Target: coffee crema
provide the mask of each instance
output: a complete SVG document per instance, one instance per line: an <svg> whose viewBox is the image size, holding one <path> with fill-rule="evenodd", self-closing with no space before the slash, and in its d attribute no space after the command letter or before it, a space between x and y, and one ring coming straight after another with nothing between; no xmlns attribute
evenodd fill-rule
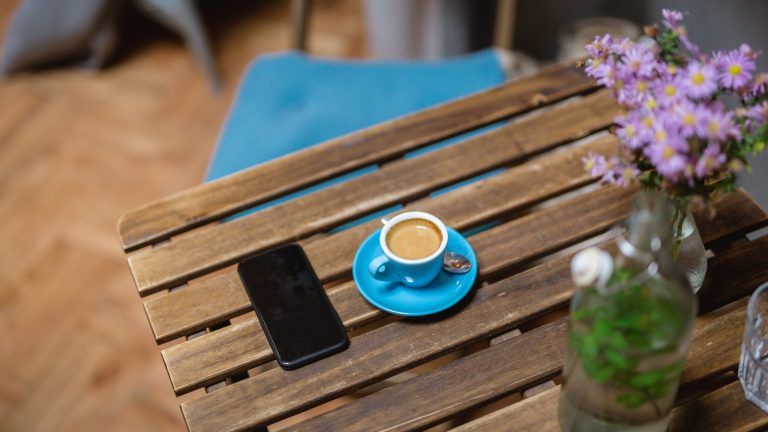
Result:
<svg viewBox="0 0 768 432"><path fill-rule="evenodd" d="M398 223L391 228L387 234L386 243L391 252L402 259L415 260L426 258L436 252L439 248L442 242L442 235L440 229L432 222L424 219L417 218L406 220Z"/></svg>

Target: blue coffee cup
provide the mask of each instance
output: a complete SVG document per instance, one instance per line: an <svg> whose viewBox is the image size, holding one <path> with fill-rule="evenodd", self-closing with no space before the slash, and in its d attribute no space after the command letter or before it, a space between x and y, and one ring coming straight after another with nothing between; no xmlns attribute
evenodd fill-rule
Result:
<svg viewBox="0 0 768 432"><path fill-rule="evenodd" d="M381 231L379 239L383 254L376 257L369 263L368 269L371 276L378 280L387 281L397 281L407 286L416 288L426 286L435 279L442 269L443 259L447 246L448 238L447 229L442 221L429 213L413 211L400 214L387 221ZM399 223L413 219L421 219L431 222L439 229L442 240L440 245L436 251L427 257L415 260L405 259L394 254L387 245L388 232Z"/></svg>

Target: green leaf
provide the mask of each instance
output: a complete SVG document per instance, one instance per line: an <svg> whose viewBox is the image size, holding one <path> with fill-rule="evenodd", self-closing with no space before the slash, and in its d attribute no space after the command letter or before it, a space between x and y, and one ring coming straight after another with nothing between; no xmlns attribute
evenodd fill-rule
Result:
<svg viewBox="0 0 768 432"><path fill-rule="evenodd" d="M611 323L608 319L600 318L596 319L592 331L592 333L597 340L600 344L607 343L613 333Z"/></svg>
<svg viewBox="0 0 768 432"><path fill-rule="evenodd" d="M587 359L593 359L597 357L599 350L599 346L597 340L593 334L587 334L582 338L580 346L580 356L584 359L585 363Z"/></svg>
<svg viewBox="0 0 768 432"><path fill-rule="evenodd" d="M612 348L616 350L622 350L626 348L628 344L626 340L620 332L613 332L610 337L608 341L608 345Z"/></svg>
<svg viewBox="0 0 768 432"><path fill-rule="evenodd" d="M629 408L636 408L640 406L646 402L646 397L643 393L639 392L630 392L619 395L616 400L623 405Z"/></svg>
<svg viewBox="0 0 768 432"><path fill-rule="evenodd" d="M615 369L609 365L602 365L600 366L595 366L590 369L592 370L588 372L589 377L597 383L600 384L604 383L610 379L614 373Z"/></svg>
<svg viewBox="0 0 768 432"><path fill-rule="evenodd" d="M641 389L650 387L656 384L664 379L665 375L663 371L655 370L650 371L637 374L630 380L630 385L632 388Z"/></svg>
<svg viewBox="0 0 768 432"><path fill-rule="evenodd" d="M623 355L619 351L608 350L604 354L609 363L614 367L621 370L625 369L630 368L630 361Z"/></svg>

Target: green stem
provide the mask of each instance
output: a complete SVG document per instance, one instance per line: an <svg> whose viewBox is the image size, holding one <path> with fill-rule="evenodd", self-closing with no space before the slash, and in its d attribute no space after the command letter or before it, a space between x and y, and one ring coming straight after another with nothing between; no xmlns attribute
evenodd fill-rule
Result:
<svg viewBox="0 0 768 432"><path fill-rule="evenodd" d="M673 224L673 232L672 257L675 261L678 258L680 246L682 241L683 233L683 228L687 213L687 209L688 203L686 199L676 198L674 200L675 208L672 222Z"/></svg>

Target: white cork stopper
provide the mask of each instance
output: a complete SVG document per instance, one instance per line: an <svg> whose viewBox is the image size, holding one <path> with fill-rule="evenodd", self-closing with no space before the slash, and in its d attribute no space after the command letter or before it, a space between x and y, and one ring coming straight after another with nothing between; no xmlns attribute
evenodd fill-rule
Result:
<svg viewBox="0 0 768 432"><path fill-rule="evenodd" d="M580 252L575 255L571 262L571 269L572 277L576 285L580 287L592 286L594 285L601 289L608 281L613 271L613 263L611 255L603 250L596 247L591 247Z"/></svg>

